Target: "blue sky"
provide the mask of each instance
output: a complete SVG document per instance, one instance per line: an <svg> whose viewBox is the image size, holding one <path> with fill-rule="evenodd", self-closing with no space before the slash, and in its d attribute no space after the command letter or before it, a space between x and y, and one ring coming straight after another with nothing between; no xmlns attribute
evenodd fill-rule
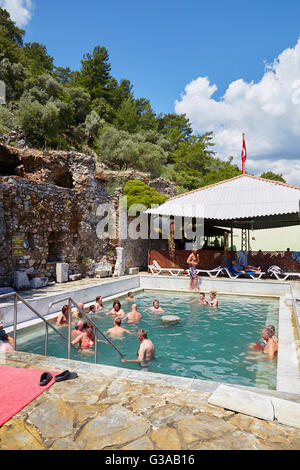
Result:
<svg viewBox="0 0 300 470"><path fill-rule="evenodd" d="M300 33L300 0L281 2L267 1L232 1L216 0L214 2L189 0L150 0L117 0L113 2L98 0L35 0L36 7L31 20L26 26L26 41L37 41L45 44L50 54L54 56L56 65L69 66L73 69L78 69L83 54L92 50L95 45L103 45L108 49L112 65L112 73L117 79L128 78L133 82L136 97L144 96L150 99L156 112L174 112L174 103L183 91L186 83L200 76L208 76L210 80L219 87L219 95L223 93L230 82L241 77L247 81L260 79L264 70L264 61L271 62L286 47L294 46Z"/></svg>
<svg viewBox="0 0 300 470"><path fill-rule="evenodd" d="M300 137L300 46L298 40L300 33L300 0L273 1L269 0L257 1L216 0L212 2L197 0L150 0L116 0L112 2L97 0L0 0L0 6L4 6L11 11L17 23L26 29L25 41L44 43L58 66L68 66L72 69L78 69L83 54L92 51L95 45L104 46L108 49L112 66L112 75L118 79L128 78L134 86L135 96L149 98L155 113L184 112L190 119L196 132L214 131L217 152L223 158L233 155L236 161L240 161L241 133L246 132L249 171L260 172L270 168L285 175L289 182L296 183L296 178L300 181L299 147ZM292 95L285 95L287 89L292 90ZM272 64L267 71L266 64Z"/></svg>

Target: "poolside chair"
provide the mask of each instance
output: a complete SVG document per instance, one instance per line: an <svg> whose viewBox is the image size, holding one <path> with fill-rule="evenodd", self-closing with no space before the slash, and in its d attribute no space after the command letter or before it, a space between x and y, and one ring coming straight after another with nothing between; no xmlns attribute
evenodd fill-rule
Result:
<svg viewBox="0 0 300 470"><path fill-rule="evenodd" d="M300 278L300 273L290 272L286 272L282 270L279 266L274 265L270 267L269 267L267 271L270 275L272 278L272 276L276 277L277 280L281 280L282 281L286 280L290 277L296 277Z"/></svg>
<svg viewBox="0 0 300 470"><path fill-rule="evenodd" d="M174 277L179 275L185 271L184 269L174 268L162 268L156 260L153 260L153 264L148 266L152 274L159 274L163 272L167 272Z"/></svg>
<svg viewBox="0 0 300 470"><path fill-rule="evenodd" d="M244 276L249 276L253 279L260 280L262 276L266 274L265 272L255 272L237 273L235 272L231 263L225 268L223 268L224 270L231 279L235 279L243 275Z"/></svg>
<svg viewBox="0 0 300 470"><path fill-rule="evenodd" d="M220 266L219 266L211 270L209 270L197 269L197 276L200 273L204 273L209 275L212 278L216 278L224 269L224 267ZM188 269L187 272L189 272Z"/></svg>

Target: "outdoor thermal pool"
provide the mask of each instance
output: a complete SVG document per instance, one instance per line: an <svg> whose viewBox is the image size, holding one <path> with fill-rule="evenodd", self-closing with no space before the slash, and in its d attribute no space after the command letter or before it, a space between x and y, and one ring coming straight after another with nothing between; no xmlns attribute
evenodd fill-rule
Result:
<svg viewBox="0 0 300 470"><path fill-rule="evenodd" d="M255 358L251 357L249 344L261 341L261 330L268 324L273 324L278 329L279 300L273 298L253 297L230 295L218 296L219 306L216 310L208 306L196 305L194 301L200 297L196 294L146 290L135 293L135 300L142 318L138 324L128 324L125 320L121 325L132 332L144 327L155 346L155 359L143 370L165 374L270 389L276 389L277 360L270 361L265 359L263 353L255 351ZM35 354L44 354L44 337L45 329L43 325L37 325L18 331L17 336L18 350L29 352ZM133 369L142 369L138 363L121 363L119 354L109 345L98 343L98 362L102 364ZM136 335L126 335L122 338L113 340L114 344L124 355L125 359L135 359L139 344ZM53 332L49 331L48 356L67 358L67 343ZM178 325L163 325L160 320L160 315L147 310L157 297L166 315L170 314L179 316L181 320ZM104 311L98 312L92 319L104 333L113 326L113 317L105 315L112 307L112 301L104 302ZM94 362L94 352L77 352L72 349L72 359ZM131 304L120 297L119 299L126 313L130 312ZM67 337L67 327L63 327L64 333Z"/></svg>

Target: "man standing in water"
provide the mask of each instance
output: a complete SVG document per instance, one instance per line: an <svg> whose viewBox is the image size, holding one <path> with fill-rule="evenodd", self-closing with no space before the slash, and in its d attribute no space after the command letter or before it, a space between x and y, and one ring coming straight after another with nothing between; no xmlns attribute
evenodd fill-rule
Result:
<svg viewBox="0 0 300 470"><path fill-rule="evenodd" d="M144 329L140 329L137 333L137 337L141 343L137 353L138 359L134 360L131 360L121 359L121 362L138 362L142 365L146 365L148 363L153 359L154 355L154 346L151 340L147 338L147 333Z"/></svg>
<svg viewBox="0 0 300 470"><path fill-rule="evenodd" d="M196 268L199 263L199 255L197 251L198 250L193 250L191 254L189 256L187 260L187 264L189 265L190 285L189 290L193 292L193 284L194 286L194 290L198 292L199 292L199 290L197 286L198 278L197 274L197 270Z"/></svg>

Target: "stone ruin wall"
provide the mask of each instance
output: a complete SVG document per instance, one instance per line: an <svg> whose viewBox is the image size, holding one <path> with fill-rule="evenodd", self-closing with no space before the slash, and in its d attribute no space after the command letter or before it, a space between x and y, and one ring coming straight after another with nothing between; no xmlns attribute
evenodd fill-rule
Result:
<svg viewBox="0 0 300 470"><path fill-rule="evenodd" d="M70 273L84 273L90 270L90 259L96 264L104 260L113 265L116 259L115 247L119 245L117 240L99 240L96 234L96 228L99 218L95 215L99 205L111 200L110 196L94 177L95 163L94 158L74 152L41 152L29 149L22 150L0 146L0 286L11 286L13 271L20 270L26 271L30 279L36 277L55 278L56 262L69 262ZM17 234L29 244L21 256L13 256L12 241Z"/></svg>
<svg viewBox="0 0 300 470"><path fill-rule="evenodd" d="M143 270L148 267L148 240L109 240L100 240L95 233L99 218L96 214L99 205L112 201L117 209L122 192L117 190L113 198L104 188L105 180L114 178L114 172L97 172L94 157L76 152L42 151L26 147L20 148L0 144L0 286L12 286L13 271L25 271L29 279L40 278L56 279L56 262L69 263L69 274L85 274L92 275L92 266L102 266L114 268L117 256L116 246L123 247L126 255L125 271L131 267L138 267ZM140 179L163 194L171 197L175 195L174 185L161 178L150 180L148 175L130 169L125 175L125 179ZM27 242L28 247L24 248L22 256L13 256L12 240L17 236Z"/></svg>

